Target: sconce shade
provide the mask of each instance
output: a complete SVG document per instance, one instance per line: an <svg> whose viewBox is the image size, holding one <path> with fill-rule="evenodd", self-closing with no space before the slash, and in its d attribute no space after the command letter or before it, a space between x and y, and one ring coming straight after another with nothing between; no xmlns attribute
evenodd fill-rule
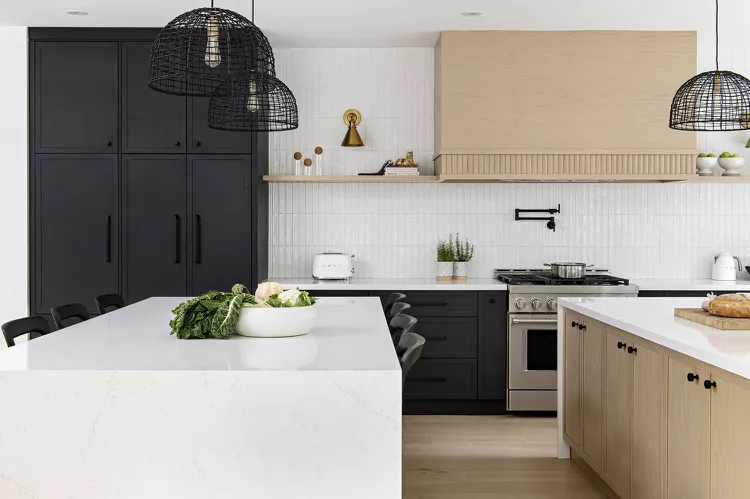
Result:
<svg viewBox="0 0 750 499"><path fill-rule="evenodd" d="M346 147L361 147L365 145L356 127L361 122L361 115L356 109L349 109L344 115L344 121L348 124L348 129L343 141L342 140L341 146Z"/></svg>

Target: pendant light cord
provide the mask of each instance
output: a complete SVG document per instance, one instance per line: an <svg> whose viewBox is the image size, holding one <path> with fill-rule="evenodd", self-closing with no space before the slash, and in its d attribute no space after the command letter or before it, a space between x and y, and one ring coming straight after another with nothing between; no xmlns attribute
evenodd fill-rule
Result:
<svg viewBox="0 0 750 499"><path fill-rule="evenodd" d="M255 5L254 0L252 0L251 5L251 21L254 25L255 21L254 17L255 15ZM718 7L718 0L717 1L717 9ZM717 29L718 31L718 26Z"/></svg>
<svg viewBox="0 0 750 499"><path fill-rule="evenodd" d="M716 64L716 71L719 72L719 0L716 0L715 30L715 36L716 46L715 48L716 52L716 56L715 60Z"/></svg>

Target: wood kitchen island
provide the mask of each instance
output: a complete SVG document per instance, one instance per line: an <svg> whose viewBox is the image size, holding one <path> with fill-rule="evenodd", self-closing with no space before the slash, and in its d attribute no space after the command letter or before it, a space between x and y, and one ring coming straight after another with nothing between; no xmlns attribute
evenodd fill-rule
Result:
<svg viewBox="0 0 750 499"><path fill-rule="evenodd" d="M750 331L723 331L675 317L673 308L699 308L703 298L572 298L560 300L558 318L558 359L559 371L558 394L558 457L565 458L572 454L611 497L642 499L739 499L748 497L750 483Z"/></svg>
<svg viewBox="0 0 750 499"><path fill-rule="evenodd" d="M317 325L308 335L294 338L262 339L236 336L228 340L181 340L169 335L171 311L184 298L152 298L0 352L0 496L4 499L37 498L102 499L309 498L322 499L363 497L389 499L401 497L401 371L378 298L320 298Z"/></svg>

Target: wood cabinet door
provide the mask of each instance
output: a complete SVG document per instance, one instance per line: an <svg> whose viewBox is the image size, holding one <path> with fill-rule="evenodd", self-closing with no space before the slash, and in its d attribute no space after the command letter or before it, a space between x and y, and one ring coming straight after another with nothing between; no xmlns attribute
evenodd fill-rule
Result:
<svg viewBox="0 0 750 499"><path fill-rule="evenodd" d="M49 308L70 303L86 304L90 312L95 313L94 298L100 294L119 293L119 237L118 161L116 155L36 155L34 177L35 185L35 286L36 296L34 313L49 313Z"/></svg>
<svg viewBox="0 0 750 499"><path fill-rule="evenodd" d="M663 351L661 347L645 341L635 340L633 354L633 409L632 454L632 498L660 499L664 496L664 465L666 461L665 446L665 392Z"/></svg>
<svg viewBox="0 0 750 499"><path fill-rule="evenodd" d="M188 98L189 125L188 130L188 152L199 154L228 154L233 153L250 154L252 145L252 134L248 132L222 131L208 127L208 108L210 99L199 97Z"/></svg>
<svg viewBox="0 0 750 499"><path fill-rule="evenodd" d="M627 348L628 337L617 330L606 329L606 376L605 388L606 392L605 411L605 445L604 480L624 499L631 497L631 450L633 398L633 356L627 353Z"/></svg>
<svg viewBox="0 0 750 499"><path fill-rule="evenodd" d="M750 414L750 382L733 375L716 370L712 372L710 378L717 386L710 388L710 454L711 458L710 475L710 499L734 499L748 496L750 489L750 425L748 421Z"/></svg>
<svg viewBox="0 0 750 499"><path fill-rule="evenodd" d="M188 164L189 172L189 194L190 215L189 226L190 290L193 295L199 295L211 290L229 291L233 285L239 283L251 286L251 263L253 256L251 252L251 205L250 201L251 163L250 156L218 156L189 156Z"/></svg>
<svg viewBox="0 0 750 499"><path fill-rule="evenodd" d="M582 450L600 472L603 464L604 413L603 409L604 399L604 358L605 332L603 323L584 317L584 328L582 336L582 404L583 408L582 419Z"/></svg>
<svg viewBox="0 0 750 499"><path fill-rule="evenodd" d="M184 155L125 155L123 159L123 247L124 251L123 292L127 303L132 303L153 296L187 296L187 260L186 255L187 191L186 159Z"/></svg>
<svg viewBox="0 0 750 499"><path fill-rule="evenodd" d="M670 352L667 357L667 499L709 499L709 425L710 399L709 392L703 387L706 371L703 363L696 360ZM687 381L688 374L697 375L698 379Z"/></svg>
<svg viewBox="0 0 750 499"><path fill-rule="evenodd" d="M582 368L582 331L577 327L582 317L577 313L566 311L565 318L565 331L564 346L565 350L564 373L564 428L566 436L579 447L582 447L583 436L581 380Z"/></svg>
<svg viewBox="0 0 750 499"><path fill-rule="evenodd" d="M150 53L152 43L148 42L122 42L122 114L121 118L122 148L123 153L184 153L186 149L186 125L187 97L170 95L155 91L148 86L148 69Z"/></svg>
<svg viewBox="0 0 750 499"><path fill-rule="evenodd" d="M34 42L34 143L36 153L116 153L118 149L118 118L119 98L118 81L119 67L117 42Z"/></svg>

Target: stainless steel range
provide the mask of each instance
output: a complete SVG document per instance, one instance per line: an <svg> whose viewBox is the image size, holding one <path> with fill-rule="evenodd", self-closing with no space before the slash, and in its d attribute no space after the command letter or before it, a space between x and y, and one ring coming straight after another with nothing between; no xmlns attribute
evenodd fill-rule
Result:
<svg viewBox="0 0 750 499"><path fill-rule="evenodd" d="M583 278L575 279L560 278L545 270L521 269L495 269L494 278L508 284L509 298L508 314L507 411L555 411L557 407L557 300L561 297L588 296L637 296L638 288L625 279L608 275L607 270L598 269L587 272Z"/></svg>

